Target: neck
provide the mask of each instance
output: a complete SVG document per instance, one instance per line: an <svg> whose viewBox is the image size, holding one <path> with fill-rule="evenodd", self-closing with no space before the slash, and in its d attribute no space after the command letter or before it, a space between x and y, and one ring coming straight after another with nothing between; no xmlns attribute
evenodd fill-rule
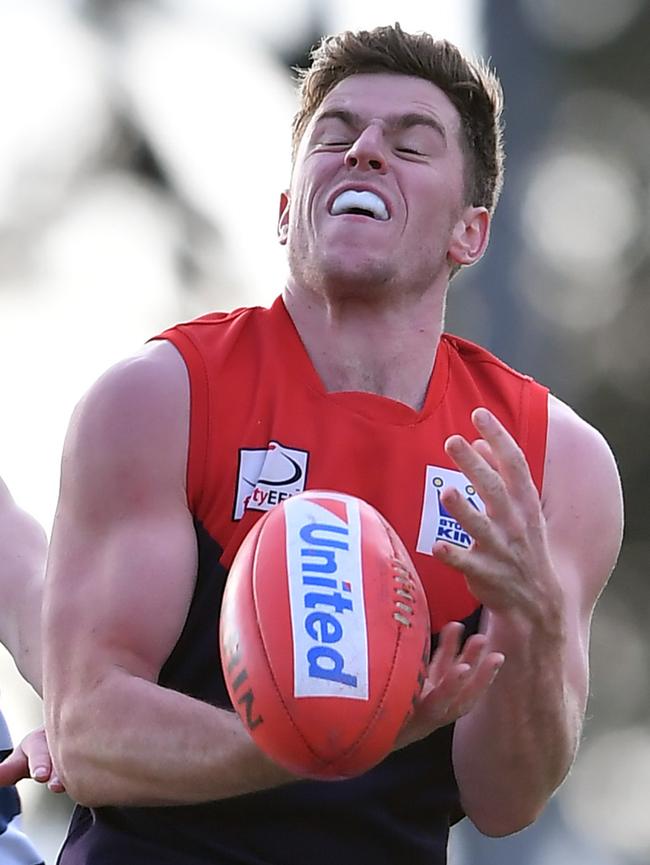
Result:
<svg viewBox="0 0 650 865"><path fill-rule="evenodd" d="M310 292L289 282L284 293L284 301L324 387L329 391L364 391L388 397L420 410L424 402L443 326L444 316L445 292L428 293L417 299L413 297L377 302L352 297L334 298Z"/></svg>

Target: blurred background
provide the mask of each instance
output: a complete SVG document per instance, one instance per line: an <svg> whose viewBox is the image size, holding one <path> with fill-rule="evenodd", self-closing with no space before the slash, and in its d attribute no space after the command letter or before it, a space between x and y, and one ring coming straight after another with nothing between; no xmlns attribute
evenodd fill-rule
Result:
<svg viewBox="0 0 650 865"><path fill-rule="evenodd" d="M306 64L308 51L323 33L399 22L408 30L427 30L493 60L506 92L507 179L488 252L481 264L453 280L447 329L483 344L517 368L538 378L605 433L619 459L627 505L626 539L620 563L595 615L592 650L593 687L583 743L576 767L537 825L507 840L485 840L464 821L453 833L450 865L646 865L650 858L650 694L647 675L650 647L646 626L650 603L645 493L649 479L650 269L650 9L647 0L372 0L273 0L0 0L0 471L18 501L50 530L57 496L60 451L68 419L78 398L103 370L167 325L214 309L271 301L282 288L285 262L274 236L279 197L289 178L290 121L295 105L291 68ZM52 865L70 813L70 802L23 781L24 824ZM1 704L16 740L40 721L40 704L3 651L0 655Z"/></svg>

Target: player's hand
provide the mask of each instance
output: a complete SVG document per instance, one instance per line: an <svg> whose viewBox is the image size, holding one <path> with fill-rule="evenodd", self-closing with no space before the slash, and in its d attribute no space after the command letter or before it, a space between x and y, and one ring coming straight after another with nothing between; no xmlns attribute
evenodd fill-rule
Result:
<svg viewBox="0 0 650 865"><path fill-rule="evenodd" d="M7 759L0 764L0 787L12 785L25 778L31 778L40 783L47 783L49 789L53 792L63 792L65 788L60 781L55 770L50 753L44 728L40 727L27 735Z"/></svg>
<svg viewBox="0 0 650 865"><path fill-rule="evenodd" d="M411 716L399 734L395 747L399 748L425 737L437 729L455 721L470 710L489 688L504 662L504 654L497 652L488 652L486 648L486 637L482 634L471 635L461 648L464 626L458 622L449 622L440 632L438 645L429 666L426 680L420 697Z"/></svg>
<svg viewBox="0 0 650 865"><path fill-rule="evenodd" d="M551 561L546 534L546 524L539 497L523 452L505 428L488 409L480 408L473 411L472 420L481 437L471 443L459 435L451 436L445 443L446 452L475 488L485 505L486 512L482 513L474 507L454 488L447 488L441 494L442 503L447 510L474 539L470 549L463 549L444 542L436 542L432 553L439 559L463 572L471 590L488 610L495 613L522 614L530 621L542 621L549 611L562 608L561 587Z"/></svg>

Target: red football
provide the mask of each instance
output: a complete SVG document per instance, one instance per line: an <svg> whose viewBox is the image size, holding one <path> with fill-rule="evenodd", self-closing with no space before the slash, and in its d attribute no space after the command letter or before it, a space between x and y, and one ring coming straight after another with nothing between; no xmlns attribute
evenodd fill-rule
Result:
<svg viewBox="0 0 650 865"><path fill-rule="evenodd" d="M309 491L284 500L266 513L247 534L233 562L224 594L220 626L220 646L223 669L232 703L257 745L279 764L301 776L326 779L352 777L369 769L389 754L423 684L430 646L429 614L423 587L403 543L387 521L369 504L353 496L323 491Z"/></svg>

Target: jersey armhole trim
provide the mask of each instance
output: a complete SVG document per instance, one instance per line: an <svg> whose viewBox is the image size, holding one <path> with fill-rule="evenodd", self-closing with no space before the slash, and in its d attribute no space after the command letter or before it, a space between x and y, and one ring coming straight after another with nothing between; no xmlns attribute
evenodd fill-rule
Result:
<svg viewBox="0 0 650 865"><path fill-rule="evenodd" d="M172 343L179 352L185 364L188 374L190 393L188 444L186 476L186 492L188 507L193 514L199 514L202 501L203 489L202 481L206 475L208 444L211 435L210 422L208 376L204 358L199 348L189 334L178 326L162 333L154 339L164 339Z"/></svg>

